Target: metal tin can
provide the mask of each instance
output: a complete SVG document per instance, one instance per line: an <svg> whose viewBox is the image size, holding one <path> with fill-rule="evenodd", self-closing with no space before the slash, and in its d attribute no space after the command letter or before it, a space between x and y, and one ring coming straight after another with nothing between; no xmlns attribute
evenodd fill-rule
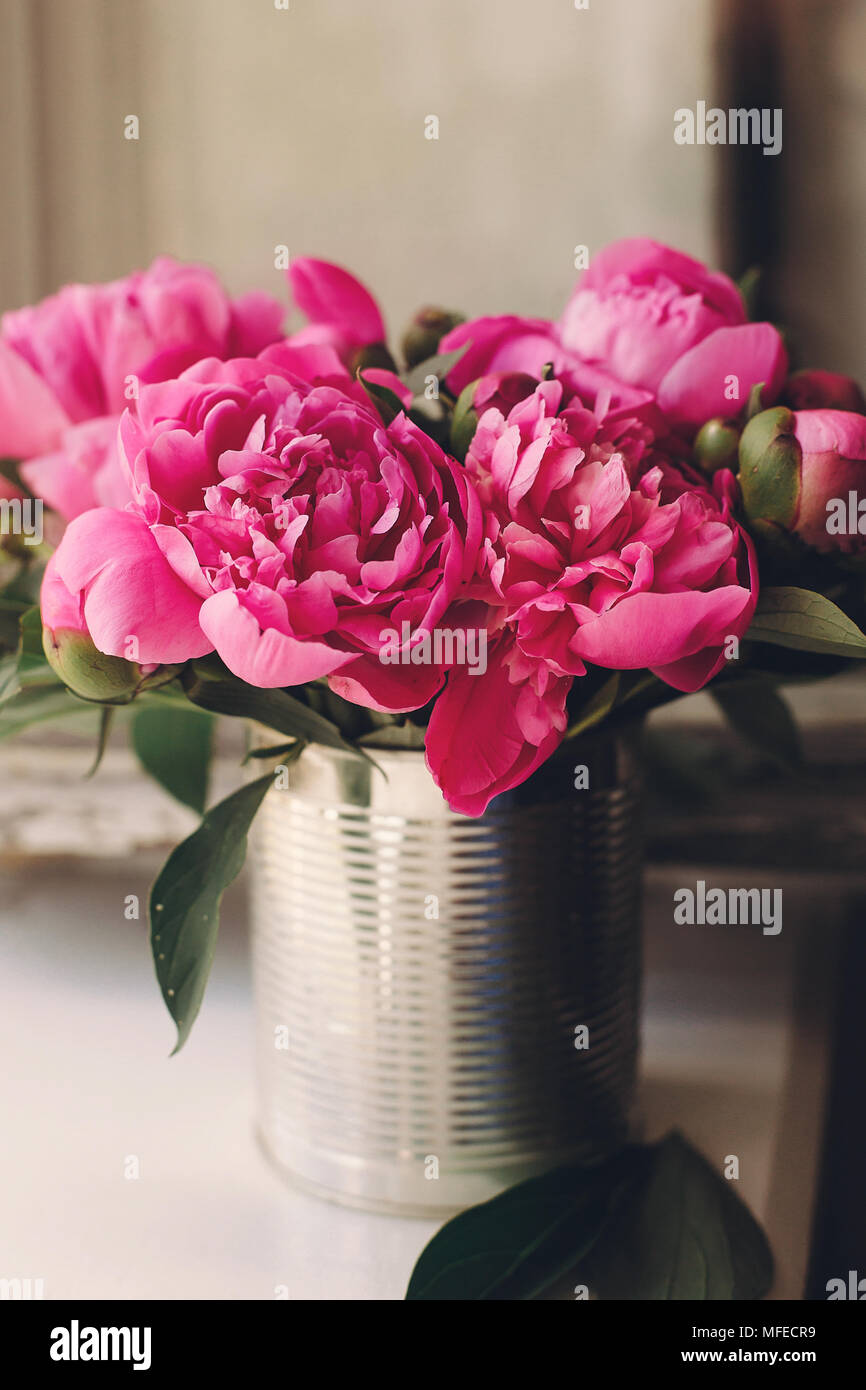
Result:
<svg viewBox="0 0 866 1390"><path fill-rule="evenodd" d="M378 769L333 749L310 745L267 794L252 833L252 919L257 1022L259 1133L268 1155L295 1180L339 1202L422 1215L453 1212L568 1158L602 1156L627 1139L639 1046L641 829L638 733L579 738L476 820L451 812L430 778L420 751L370 750Z"/></svg>

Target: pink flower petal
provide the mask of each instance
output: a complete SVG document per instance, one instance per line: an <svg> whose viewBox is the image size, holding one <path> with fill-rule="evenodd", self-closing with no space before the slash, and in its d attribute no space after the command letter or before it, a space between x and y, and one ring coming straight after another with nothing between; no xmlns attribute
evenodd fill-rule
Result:
<svg viewBox="0 0 866 1390"><path fill-rule="evenodd" d="M143 664L177 663L205 654L213 647L199 625L200 599L182 582L168 564L146 522L133 512L96 508L72 520L55 555L56 572L71 594L83 598L83 615L96 647L107 654L135 659Z"/></svg>
<svg viewBox="0 0 866 1390"><path fill-rule="evenodd" d="M249 597L243 592L225 590L208 598L201 607L201 626L226 666L237 676L251 685L264 688L291 687L325 676L350 660L352 655L337 651L326 643L310 639L299 639L275 627L262 628L258 618L251 610Z"/></svg>

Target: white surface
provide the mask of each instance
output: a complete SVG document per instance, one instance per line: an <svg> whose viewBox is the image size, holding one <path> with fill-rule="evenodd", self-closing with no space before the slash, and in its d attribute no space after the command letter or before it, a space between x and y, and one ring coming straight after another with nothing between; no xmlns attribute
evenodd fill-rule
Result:
<svg viewBox="0 0 866 1390"><path fill-rule="evenodd" d="M243 930L244 894L236 887L226 900L222 937L204 1008L185 1051L169 1061L174 1032L159 998L148 955L144 923L124 920L124 897L137 892L145 909L148 866L126 871L121 865L90 861L67 868L35 864L6 874L0 902L0 1136L0 1277L43 1279L45 1298L269 1299L374 1300L402 1298L413 1264L438 1223L365 1214L330 1205L292 1189L268 1165L253 1140L251 1004ZM781 1269L776 1294L797 1297L803 1272L818 1106L801 1082L796 1123L806 1150L798 1156L800 1189L780 1205L776 1183L787 1075L793 934L776 938L672 936L664 930L660 945L650 944L645 1099L646 1129L653 1136L677 1122L720 1166L731 1152L740 1156L742 1194L769 1226ZM668 921L669 884L658 873L651 877L650 915ZM130 1156L140 1163L139 1179L123 1177ZM697 968L709 949L709 970Z"/></svg>

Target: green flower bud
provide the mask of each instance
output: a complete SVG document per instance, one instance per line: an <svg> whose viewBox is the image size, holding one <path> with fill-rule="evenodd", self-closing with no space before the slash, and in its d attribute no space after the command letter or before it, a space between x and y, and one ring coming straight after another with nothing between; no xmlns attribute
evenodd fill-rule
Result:
<svg viewBox="0 0 866 1390"><path fill-rule="evenodd" d="M794 416L786 407L776 407L761 412L749 421L741 436L739 450L739 480L745 512L751 522L764 527L771 525L787 530L794 524L798 513L801 483L801 448L794 434Z"/></svg>
<svg viewBox="0 0 866 1390"><path fill-rule="evenodd" d="M100 652L86 632L70 629L51 630L46 627L43 631L43 648L49 664L61 680L73 693L86 700L112 704L129 702L141 689L152 687L171 679L181 667L142 668L139 664Z"/></svg>
<svg viewBox="0 0 866 1390"><path fill-rule="evenodd" d="M358 350L351 359L350 368L354 376L368 367L396 372L397 368L393 357L385 343L372 343L366 345Z"/></svg>
<svg viewBox="0 0 866 1390"><path fill-rule="evenodd" d="M454 328L465 321L464 316L432 306L426 306L418 311L403 334L400 345L407 367L412 367L436 355L441 339Z"/></svg>
<svg viewBox="0 0 866 1390"><path fill-rule="evenodd" d="M726 468L736 471L737 466L740 431L736 423L720 418L715 418L703 425L695 439L694 448L695 458L699 468L708 478L719 470Z"/></svg>

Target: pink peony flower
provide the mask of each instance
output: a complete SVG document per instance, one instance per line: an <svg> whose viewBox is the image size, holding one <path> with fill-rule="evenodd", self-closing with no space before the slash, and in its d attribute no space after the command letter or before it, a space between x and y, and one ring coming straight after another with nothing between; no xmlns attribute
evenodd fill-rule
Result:
<svg viewBox="0 0 866 1390"><path fill-rule="evenodd" d="M746 404L752 385L765 382L764 400L770 404L779 393L787 370L787 357L778 332L770 324L747 324L744 305L734 282L688 256L644 237L615 242L596 255L575 289L558 323L562 343L584 361L595 363L626 384L654 391L662 410L674 424L695 427L716 414L734 415Z"/></svg>
<svg viewBox="0 0 866 1390"><path fill-rule="evenodd" d="M65 428L60 435L57 448L20 465L21 474L30 490L63 518L69 520L96 506L122 507L129 501L129 484L118 453L119 416L102 416Z"/></svg>
<svg viewBox="0 0 866 1390"><path fill-rule="evenodd" d="M205 356L253 355L279 338L283 307L268 295L252 293L231 301L211 270L162 257L146 270L107 284L69 286L37 305L5 314L0 321L0 454L39 463L21 469L28 486L69 518L98 502L117 502L122 482L117 460L108 457L110 436L138 383L168 378Z"/></svg>
<svg viewBox="0 0 866 1390"><path fill-rule="evenodd" d="M332 350L280 344L251 359L202 361L173 381L143 387L137 409L123 415L120 441L134 499L124 512L98 508L72 521L56 554L56 575L79 603L88 629L99 650L149 663L175 663L215 650L233 673L256 687L292 686L327 676L332 689L354 702L393 712L425 705L443 685L447 665L404 660L404 631L414 639L440 625L454 629L485 622L484 519L476 490L457 464L401 413L386 428L361 386L346 373ZM396 659L382 660L384 632L400 633ZM51 593L44 594L43 622L51 627Z"/></svg>
<svg viewBox="0 0 866 1390"><path fill-rule="evenodd" d="M558 326L563 342L585 361L601 363L622 381L656 391L667 371L679 358L716 329L746 323L745 307L736 286L725 275L711 271L689 256L643 237L614 242L594 255L563 311Z"/></svg>
<svg viewBox="0 0 866 1390"><path fill-rule="evenodd" d="M576 361L576 355L563 348L554 324L546 320L522 318L514 315L470 319L450 331L440 340L439 351L445 354L465 349L447 377L448 387L456 394L479 378L492 374L510 374L523 373L538 379L549 362L556 372Z"/></svg>
<svg viewBox="0 0 866 1390"><path fill-rule="evenodd" d="M746 403L753 384L765 383L764 402L768 404L777 398L787 372L787 357L779 333L769 324L748 324L737 287L724 275L710 271L694 259L650 240L640 238L615 242L597 254L579 282L558 321L531 320L510 316L478 319L459 325L439 344L443 353L470 345L447 378L452 390L458 391L477 378L491 372L524 372L539 376L545 363L552 363L556 375L593 368L623 386L652 394L671 426L692 431L713 415L735 415Z"/></svg>
<svg viewBox="0 0 866 1390"><path fill-rule="evenodd" d="M308 325L292 335L291 342L297 346L320 345L332 347L344 362L349 363L360 349L371 344L385 342L385 327L378 305L367 289L352 275L340 267L327 262L310 258L295 258L289 267L288 277L294 301L309 319Z"/></svg>
<svg viewBox="0 0 866 1390"><path fill-rule="evenodd" d="M555 378L562 387L562 407L575 400L591 409L599 420L628 419L641 420L660 436L666 434L668 425L651 392L625 385L598 368L579 362L555 371ZM505 415L517 404L533 394L539 385L539 379L520 372L492 372L472 383L471 404L477 417L492 406Z"/></svg>
<svg viewBox="0 0 866 1390"><path fill-rule="evenodd" d="M487 675L473 682L459 668L451 673L431 719L428 754L431 771L453 808L476 815L493 795L520 781L555 748L565 726L564 703L572 679L586 673L586 663L615 670L648 669L679 691L696 691L723 666L725 639L744 635L757 601L757 575L751 543L732 518L732 474L718 474L713 494L685 477L656 447L651 430L637 420L614 419L603 423L575 401L563 408L563 385L549 380L505 415L491 408L480 420L465 462L484 501L498 517L500 530L492 540L492 580L504 604L505 628ZM497 715L484 721L486 698Z"/></svg>

